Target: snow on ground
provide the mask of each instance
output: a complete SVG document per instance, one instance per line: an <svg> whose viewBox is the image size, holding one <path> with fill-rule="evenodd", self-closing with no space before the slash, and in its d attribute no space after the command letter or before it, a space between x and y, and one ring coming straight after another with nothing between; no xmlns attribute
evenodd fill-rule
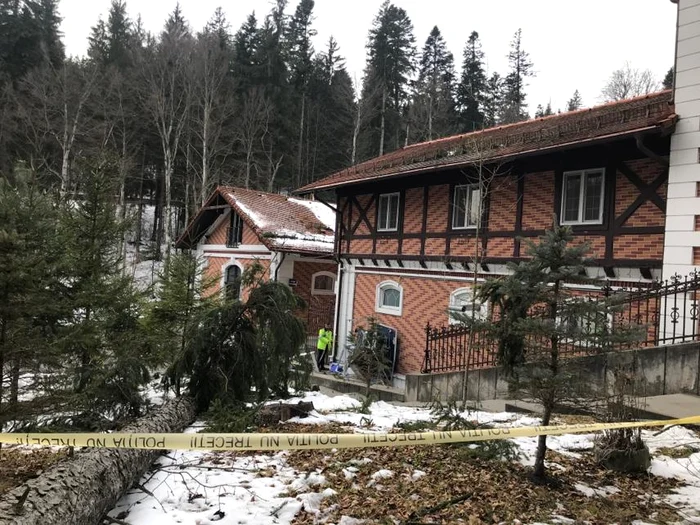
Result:
<svg viewBox="0 0 700 525"><path fill-rule="evenodd" d="M156 525L178 523L195 525L224 524L289 524L302 508L316 516L316 522L327 522L321 508L323 500L334 495L334 491L326 486L326 478L321 471L300 472L286 464L287 452L249 456L226 452L172 451L160 459L154 468L139 484L120 500L109 515L132 525ZM317 392L308 392L287 402L310 401L316 407L309 417L293 419L297 423L321 424L338 423L348 426L348 432L384 432L402 422L428 421L432 417L428 408L402 406L379 401L370 405L368 414L359 413L360 401L345 395L330 396ZM642 432L645 440L654 454L650 473L684 480L685 484L669 497L668 501L682 510L687 523L700 523L700 452L694 452L687 457L673 458L657 454L659 450L680 447L700 451L700 443L697 435L683 426ZM467 419L511 427L531 426L539 423L539 419L519 414L470 411L462 415ZM548 448L576 458L578 452L592 448L594 436L590 433L548 437ZM537 438L514 438L521 452L521 463L533 464ZM574 488L588 497L609 497L619 489L608 485L597 487L579 483ZM357 458L341 471L347 479L355 478L359 469L355 466L372 462L359 451ZM376 468L369 484L378 485L389 481L397 475L391 470ZM338 524L352 525L362 523L351 516L343 516ZM553 516L549 523L574 523L571 519L561 516ZM199 432L205 425L201 422L193 425L187 432ZM416 469L410 477L414 482L426 473Z"/></svg>

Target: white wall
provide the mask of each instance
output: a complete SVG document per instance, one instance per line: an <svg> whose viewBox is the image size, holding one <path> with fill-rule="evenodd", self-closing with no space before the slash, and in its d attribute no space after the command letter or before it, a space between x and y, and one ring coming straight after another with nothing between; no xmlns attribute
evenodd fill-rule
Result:
<svg viewBox="0 0 700 525"><path fill-rule="evenodd" d="M700 180L700 0L678 0L678 24L676 54L675 107L680 119L671 140L671 145L663 274L666 279L676 273L686 275L699 267L693 264L693 246L700 246L700 232L695 231L695 215L700 215L700 199L696 195L696 185Z"/></svg>

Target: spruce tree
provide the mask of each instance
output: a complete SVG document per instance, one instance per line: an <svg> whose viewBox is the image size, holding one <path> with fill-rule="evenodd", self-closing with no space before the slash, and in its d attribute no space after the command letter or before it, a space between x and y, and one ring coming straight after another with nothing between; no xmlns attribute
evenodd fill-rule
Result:
<svg viewBox="0 0 700 525"><path fill-rule="evenodd" d="M484 106L487 98L487 80L484 65L484 57L478 33L473 30L464 49L461 79L457 87L457 105L459 113L459 119L460 129L465 132L481 129L486 122Z"/></svg>
<svg viewBox="0 0 700 525"><path fill-rule="evenodd" d="M453 55L447 48L446 44L437 26L435 26L426 41L421 53L418 70L418 77L414 84L411 107L410 132L409 142L420 142L447 135L453 130L455 117L454 86L454 80L455 76Z"/></svg>
<svg viewBox="0 0 700 525"><path fill-rule="evenodd" d="M671 89L673 88L674 80L674 67L672 66L668 71L664 77L663 82L662 80L662 85L664 89Z"/></svg>
<svg viewBox="0 0 700 525"><path fill-rule="evenodd" d="M573 290L572 285L603 285L600 281L586 277L585 268L591 263L587 256L591 247L586 244L575 244L571 228L555 224L537 243L527 242L527 261L509 265L510 275L488 281L479 287L478 294L481 301L489 301L500 313L497 322L477 320L465 317L459 319L492 336L498 343L498 360L510 377L511 390L541 403L543 408L542 425L549 425L555 411L567 405L592 396L585 379L579 379L575 364L564 358L565 349L573 347L580 353L600 353L609 351L612 343L632 342L638 339L639 331L612 323L616 307L603 298L592 299ZM537 482L545 479L546 436L539 436L533 474Z"/></svg>
<svg viewBox="0 0 700 525"><path fill-rule="evenodd" d="M296 158L296 172L294 181L296 186L301 186L303 182L308 182L309 160L308 151L306 155L304 146L308 141L308 85L313 74L314 60L313 62L314 49L310 38L317 33L312 28L314 0L301 0L298 5L289 23L287 39L288 45L288 57L290 80L294 102L294 119L297 123Z"/></svg>
<svg viewBox="0 0 700 525"><path fill-rule="evenodd" d="M34 173L19 165L11 176L0 178L0 429L11 419L28 419L39 414L45 404L41 380L43 375L36 372L50 373L57 358L55 347L55 332L59 318L56 311L54 294L58 286L57 269L59 254L54 238L56 213L50 198L40 187ZM20 396L28 394L34 399L30 407L19 408ZM20 386L20 374L28 375L24 385Z"/></svg>
<svg viewBox="0 0 700 525"><path fill-rule="evenodd" d="M526 110L526 95L525 91L526 83L528 77L534 76L533 65L529 58L529 54L522 48L522 30L518 28L511 43L511 49L508 55L509 71L504 80L504 102L501 114L501 123L508 123L517 122L528 118Z"/></svg>
<svg viewBox="0 0 700 525"><path fill-rule="evenodd" d="M582 98L577 88L574 93L571 99L568 100L567 105L567 111L574 111L580 109L583 105Z"/></svg>
<svg viewBox="0 0 700 525"><path fill-rule="evenodd" d="M145 351L144 340L138 330L140 311L139 297L130 278L121 274L120 245L128 224L116 218L116 206L114 198L118 183L114 163L107 161L81 160L80 166L82 185L82 198L62 205L57 236L64 250L60 274L63 288L56 299L66 318L60 333L60 347L66 359L68 373L72 376L75 410L84 413L107 408L115 419L138 414L142 401L138 390L148 379L149 354Z"/></svg>
<svg viewBox="0 0 700 525"><path fill-rule="evenodd" d="M149 345L154 354L155 361L170 368L176 362L178 367L183 365L182 357L196 327L196 320L210 307L216 302L211 295L211 290L214 284L212 280L205 277L203 270L203 262L191 253L174 254L166 263L160 276L154 299L148 305L142 322L149 339ZM167 379L177 395L181 393L182 370L171 368L171 374Z"/></svg>
<svg viewBox="0 0 700 525"><path fill-rule="evenodd" d="M501 76L495 71L492 76L487 81L483 104L484 124L485 127L491 127L497 125L500 121L500 116L503 112L504 98L504 82Z"/></svg>
<svg viewBox="0 0 700 525"><path fill-rule="evenodd" d="M412 23L405 10L396 6L385 0L375 18L370 32L367 46L368 54L362 90L363 106L369 109L372 116L363 132L363 157L372 157L400 147L404 127L403 122L404 118L403 109L408 99L408 89L409 79L415 68L414 64L415 50Z"/></svg>

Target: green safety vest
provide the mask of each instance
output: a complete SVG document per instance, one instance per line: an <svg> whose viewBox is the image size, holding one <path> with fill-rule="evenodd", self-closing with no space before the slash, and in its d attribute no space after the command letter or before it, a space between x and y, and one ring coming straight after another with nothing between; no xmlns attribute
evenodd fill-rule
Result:
<svg viewBox="0 0 700 525"><path fill-rule="evenodd" d="M326 350L327 346L332 343L333 335L331 330L325 330L321 328L318 335L317 348L319 350Z"/></svg>

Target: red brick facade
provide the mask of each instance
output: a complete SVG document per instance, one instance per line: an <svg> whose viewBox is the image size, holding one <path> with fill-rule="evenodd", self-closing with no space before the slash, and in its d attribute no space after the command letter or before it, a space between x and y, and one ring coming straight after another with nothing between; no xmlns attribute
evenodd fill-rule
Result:
<svg viewBox="0 0 700 525"><path fill-rule="evenodd" d="M417 372L421 370L425 346L425 327L429 322L435 325L445 325L449 322L448 311L450 294L459 288L470 286L470 282L445 279L430 279L422 277L403 277L388 273L380 275L358 273L355 286L353 318L353 327L366 326L368 317L375 317L380 323L397 330L399 336L400 354L398 368L398 373ZM377 285L387 280L399 283L403 289L403 311L401 317L375 312Z"/></svg>
<svg viewBox="0 0 700 525"><path fill-rule="evenodd" d="M312 281L314 274L321 272L328 272L337 275L337 265L331 262L323 263L319 262L295 261L293 274L297 284L293 288L294 292L302 298L307 305L307 308L303 316L307 321L307 327L309 335L314 335L325 324L332 329L334 318L335 295L321 295L312 293Z"/></svg>

